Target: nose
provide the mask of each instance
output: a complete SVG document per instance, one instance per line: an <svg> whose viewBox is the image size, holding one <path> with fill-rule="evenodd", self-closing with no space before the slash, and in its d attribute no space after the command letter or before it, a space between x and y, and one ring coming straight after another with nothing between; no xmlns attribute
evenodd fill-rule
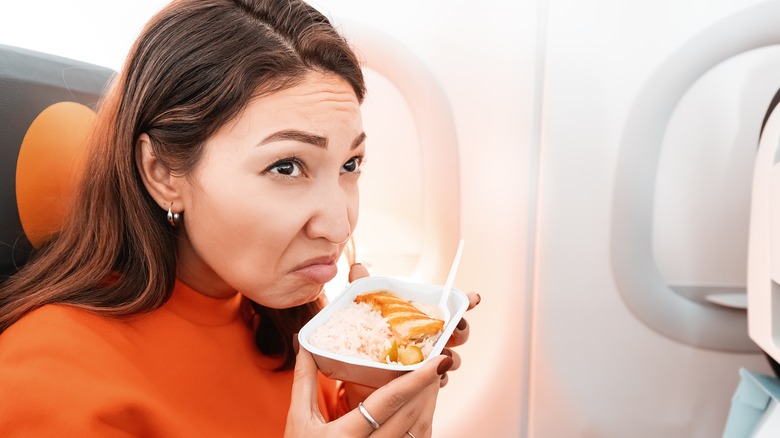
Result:
<svg viewBox="0 0 780 438"><path fill-rule="evenodd" d="M343 187L339 184L324 185L318 190L313 190L310 197L310 201L314 207L311 217L306 226L306 235L313 240L323 238L334 244L343 245L351 236L356 218L358 201L357 192L349 187Z"/></svg>

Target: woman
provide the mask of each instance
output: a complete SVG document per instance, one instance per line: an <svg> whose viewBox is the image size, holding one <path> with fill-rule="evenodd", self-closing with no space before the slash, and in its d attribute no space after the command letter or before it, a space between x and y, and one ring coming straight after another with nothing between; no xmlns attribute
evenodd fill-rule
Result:
<svg viewBox="0 0 780 438"><path fill-rule="evenodd" d="M354 53L319 12L302 2L283 0L178 0L156 15L143 31L100 108L83 181L70 217L37 256L0 288L0 433L4 436L288 436L429 436L436 397L448 370L458 367L458 355L436 357L423 367L376 390L322 379L307 351L295 353L294 334L322 305L322 286L336 275L336 264L357 223L358 179L366 145L359 109L365 92L362 74ZM463 320L450 345L465 342L469 330ZM355 265L350 278L368 275L361 266Z"/></svg>

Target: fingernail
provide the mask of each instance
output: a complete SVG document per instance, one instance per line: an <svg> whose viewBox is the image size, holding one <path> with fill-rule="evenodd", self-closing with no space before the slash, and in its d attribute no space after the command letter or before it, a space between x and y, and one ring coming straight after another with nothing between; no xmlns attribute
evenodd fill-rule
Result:
<svg viewBox="0 0 780 438"><path fill-rule="evenodd" d="M298 354L299 350L299 344L298 335L297 333L293 335L292 343L293 349L296 355Z"/></svg>
<svg viewBox="0 0 780 438"><path fill-rule="evenodd" d="M479 304L481 302L481 298L480 294L477 294L477 300L475 305Z"/></svg>
<svg viewBox="0 0 780 438"><path fill-rule="evenodd" d="M351 265L353 266L363 266L363 264L359 262L356 262Z"/></svg>
<svg viewBox="0 0 780 438"><path fill-rule="evenodd" d="M437 369L437 374L442 375L448 371L452 366L454 362L452 358L448 357L446 357L440 364Z"/></svg>
<svg viewBox="0 0 780 438"><path fill-rule="evenodd" d="M461 319L457 325L457 329L462 330L464 330L467 326L468 324L466 320L465 319Z"/></svg>
<svg viewBox="0 0 780 438"><path fill-rule="evenodd" d="M452 357L452 352L448 349L444 348L446 349L443 349L441 354L448 356L448 357Z"/></svg>

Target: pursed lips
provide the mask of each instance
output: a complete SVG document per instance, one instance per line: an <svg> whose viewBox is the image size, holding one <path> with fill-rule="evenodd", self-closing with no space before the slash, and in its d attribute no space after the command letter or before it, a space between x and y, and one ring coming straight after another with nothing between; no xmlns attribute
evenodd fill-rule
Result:
<svg viewBox="0 0 780 438"><path fill-rule="evenodd" d="M337 268L336 264L337 256L333 255L327 255L310 259L296 266L291 272L301 276L313 283L320 284L324 284L333 279L337 273Z"/></svg>

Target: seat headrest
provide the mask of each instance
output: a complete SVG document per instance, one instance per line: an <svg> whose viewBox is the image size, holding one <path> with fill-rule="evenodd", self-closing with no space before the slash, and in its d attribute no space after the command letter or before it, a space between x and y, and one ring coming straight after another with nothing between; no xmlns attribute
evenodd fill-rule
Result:
<svg viewBox="0 0 780 438"><path fill-rule="evenodd" d="M66 208L72 197L75 182L81 170L83 147L95 118L95 111L99 100L115 72L107 68L15 47L0 45L0 154L0 278L13 273L28 260L35 247L43 243L48 236L59 228Z"/></svg>

